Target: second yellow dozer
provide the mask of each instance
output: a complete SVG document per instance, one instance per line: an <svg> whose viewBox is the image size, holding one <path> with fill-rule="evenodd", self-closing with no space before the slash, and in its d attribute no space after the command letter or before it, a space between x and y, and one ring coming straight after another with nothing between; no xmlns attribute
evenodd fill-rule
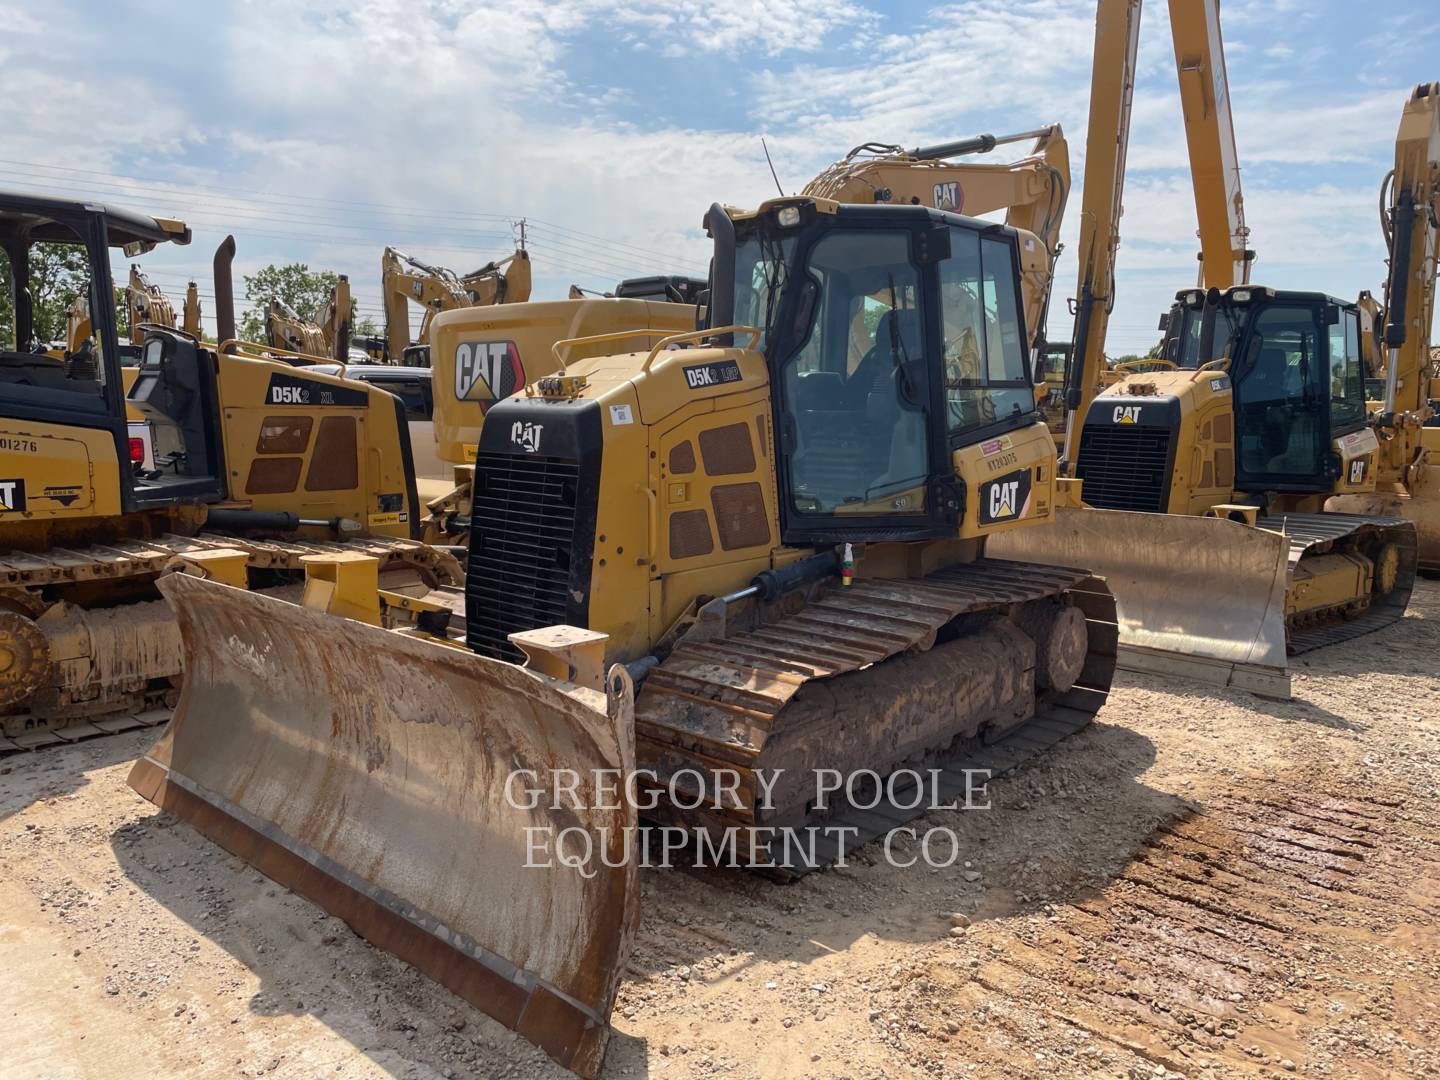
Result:
<svg viewBox="0 0 1440 1080"><path fill-rule="evenodd" d="M1038 544L1098 568L1112 586L1119 604L1123 664L1141 670L1183 675L1283 698L1290 695L1288 656L1371 632L1403 616L1417 569L1417 526L1404 518L1325 512L1331 497L1374 491L1381 443L1366 413L1358 306L1321 294L1248 287L1182 292L1171 315L1166 360L1146 362L1169 370L1128 374L1093 399L1078 432L1075 471L1083 507L1062 509L1052 527L1000 541L1007 556L1024 557Z"/></svg>
<svg viewBox="0 0 1440 1080"><path fill-rule="evenodd" d="M1113 597L1086 569L989 558L988 539L1053 519L1057 452L1036 405L1027 361L1016 230L915 205L848 206L801 196L774 200L749 213L712 207L705 221L715 241L708 329L656 337L648 351L577 360L490 407L479 439L462 636L451 635L452 611L376 592L373 565L342 557L313 573L302 608L188 576L164 583L185 638L187 682L166 737L132 772L135 789L434 977L583 1076L598 1073L635 922L637 860L680 843L700 859L793 878L966 793L974 774L1004 773L1086 725L1108 697L1117 643ZM374 625L409 612L417 625L400 633ZM640 837L639 819L667 830Z"/></svg>

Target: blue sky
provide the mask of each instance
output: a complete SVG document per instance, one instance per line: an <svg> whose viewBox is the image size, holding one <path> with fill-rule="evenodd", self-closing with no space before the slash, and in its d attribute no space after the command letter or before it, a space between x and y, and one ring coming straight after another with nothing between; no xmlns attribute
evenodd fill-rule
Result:
<svg viewBox="0 0 1440 1080"><path fill-rule="evenodd" d="M1063 123L1078 187L1070 202L1050 334L1069 337L1063 298L1072 294L1094 14L1094 0L965 0L960 3L743 0L632 0L622 8L595 0L480 5L449 0L255 0L234 4L0 0L0 108L5 114L0 186L73 193L189 220L195 245L147 255L142 267L176 298L193 275L208 294L209 255L228 230L237 235L240 271L292 259L350 274L364 313L379 318L378 259L387 243L464 272L511 250L514 221L526 217L539 297L561 297L570 283L605 289L627 274L703 271L708 254L699 222L710 201L752 205L775 191L759 143L765 136L786 190L793 190L859 141L917 143ZM1431 0L1375 0L1369 3L1274 0L1221 7L1257 281L1352 296L1385 277L1375 201L1405 97L1418 81L1440 79L1440 28ZM1110 353L1142 350L1154 341L1157 312L1195 275L1194 220L1165 4L1152 0L1145 12Z"/></svg>

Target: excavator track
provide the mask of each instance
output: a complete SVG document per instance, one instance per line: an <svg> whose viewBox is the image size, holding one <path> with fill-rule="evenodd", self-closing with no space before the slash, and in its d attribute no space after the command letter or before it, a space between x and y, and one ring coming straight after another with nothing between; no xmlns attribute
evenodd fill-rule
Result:
<svg viewBox="0 0 1440 1080"><path fill-rule="evenodd" d="M1400 620L1408 606L1418 568L1418 536L1414 522L1401 518L1375 517L1327 512L1320 514L1285 514L1266 519L1264 527L1282 532L1289 540L1289 575L1292 581L1302 560L1327 554L1341 544L1374 549L1386 544L1394 545L1398 557L1393 587L1383 592L1374 593L1359 614L1322 619L1308 624L1292 618L1287 623L1287 650L1292 656L1362 636Z"/></svg>
<svg viewBox="0 0 1440 1080"><path fill-rule="evenodd" d="M688 637L645 679L636 704L637 758L665 788L686 791L686 802L704 800L694 813L661 805L656 817L718 832L773 827L783 831L746 856L780 877L800 876L841 857L840 836L847 850L922 814L929 802L913 797L915 785L876 783L865 796L816 808L806 789L820 769L885 778L901 769L929 776L942 800L966 789L966 768L1007 772L1088 724L1107 698L1114 671L1118 638L1114 600L1104 582L1084 570L984 558L916 580L862 580L849 587L827 587L799 609L763 618L753 627L703 641ZM1068 630L1069 674L1055 679L1044 655L1045 629L1057 618ZM726 807L719 791L700 789L722 772L739 776L737 805ZM766 793L759 774L783 773ZM810 831L812 843L796 844L796 834Z"/></svg>
<svg viewBox="0 0 1440 1080"><path fill-rule="evenodd" d="M429 586L456 585L464 575L452 554L408 539L369 537L344 542L244 539L209 533L195 536L164 535L159 538L34 553L13 552L0 558L0 756L159 723L167 717L180 667L180 642L168 606L152 591L155 578L182 563L185 556L220 550L243 552L249 570L270 575L275 587L302 580L304 556L348 552L376 557L385 575L411 571ZM86 601L106 593L122 594L132 592L133 602L91 607Z"/></svg>

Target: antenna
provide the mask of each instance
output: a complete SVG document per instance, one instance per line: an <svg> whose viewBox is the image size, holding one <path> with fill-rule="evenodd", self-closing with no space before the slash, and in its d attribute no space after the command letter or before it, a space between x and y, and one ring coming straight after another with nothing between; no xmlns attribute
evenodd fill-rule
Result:
<svg viewBox="0 0 1440 1080"><path fill-rule="evenodd" d="M777 186L780 195L784 198L785 194L779 180L764 137L762 137L762 147L773 178Z"/></svg>

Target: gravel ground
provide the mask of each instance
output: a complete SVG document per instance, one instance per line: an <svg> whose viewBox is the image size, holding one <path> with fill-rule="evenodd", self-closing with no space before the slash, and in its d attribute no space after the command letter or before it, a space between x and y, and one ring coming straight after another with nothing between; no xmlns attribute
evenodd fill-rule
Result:
<svg viewBox="0 0 1440 1080"><path fill-rule="evenodd" d="M1440 810L1440 582L1418 586L1408 618L1379 634L1297 659L1296 701L1284 704L1122 674L1101 721L992 788L990 810L931 813L918 827L954 829L963 859L945 870L889 866L872 846L855 862L786 886L730 872L643 871L643 930L617 1005L606 1077L1023 1077L1440 1076ZM157 734L145 730L0 761L0 1006L9 1034L0 1077L398 1076L567 1077L536 1049L141 800L124 783L130 762Z"/></svg>

